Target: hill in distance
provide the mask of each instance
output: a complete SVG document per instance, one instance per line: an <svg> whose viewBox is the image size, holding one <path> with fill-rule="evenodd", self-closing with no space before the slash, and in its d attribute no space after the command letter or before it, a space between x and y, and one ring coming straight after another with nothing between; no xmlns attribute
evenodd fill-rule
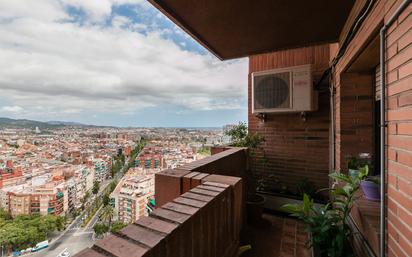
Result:
<svg viewBox="0 0 412 257"><path fill-rule="evenodd" d="M66 126L87 127L96 127L92 125L87 125L80 123L75 122L57 121L52 121L44 122L26 119L14 119L10 118L0 117L0 128L32 128L39 127L39 129L55 128L60 127Z"/></svg>

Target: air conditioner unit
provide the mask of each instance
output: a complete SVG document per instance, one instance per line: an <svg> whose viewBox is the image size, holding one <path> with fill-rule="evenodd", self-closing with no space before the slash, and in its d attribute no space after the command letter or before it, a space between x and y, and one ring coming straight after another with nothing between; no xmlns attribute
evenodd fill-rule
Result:
<svg viewBox="0 0 412 257"><path fill-rule="evenodd" d="M313 87L311 65L304 65L302 66L298 66L258 72L252 73L252 113L271 113L292 112L317 111L317 92L314 91Z"/></svg>

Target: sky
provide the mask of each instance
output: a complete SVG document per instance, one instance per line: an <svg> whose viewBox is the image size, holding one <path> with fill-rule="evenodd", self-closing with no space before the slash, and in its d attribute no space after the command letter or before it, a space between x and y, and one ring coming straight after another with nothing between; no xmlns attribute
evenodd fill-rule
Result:
<svg viewBox="0 0 412 257"><path fill-rule="evenodd" d="M121 126L152 127L215 127L247 120L247 58L222 62L215 57L148 3L143 0L1 0L0 5L0 117L33 119L43 121L57 120L82 122L87 124Z"/></svg>

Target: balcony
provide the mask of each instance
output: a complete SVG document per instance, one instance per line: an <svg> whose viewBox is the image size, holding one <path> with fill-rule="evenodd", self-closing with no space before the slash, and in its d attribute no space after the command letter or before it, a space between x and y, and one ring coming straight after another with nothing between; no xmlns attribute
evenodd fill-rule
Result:
<svg viewBox="0 0 412 257"><path fill-rule="evenodd" d="M111 234L99 241L92 247L84 250L75 257L132 256L162 256L197 257L206 256L227 257L238 256L239 246L251 244L252 249L244 253L244 257L289 256L310 256L309 251L304 246L307 236L302 227L296 220L264 213L264 224L254 225L248 225L245 219L245 175L248 165L248 152L246 148L226 148L207 158L186 165L178 169L168 170L156 174L155 183L157 208L148 217L144 217L115 234Z"/></svg>
<svg viewBox="0 0 412 257"><path fill-rule="evenodd" d="M309 179L319 189L331 186L329 175L333 169L348 172L348 158L364 153L371 155L371 175L381 176L381 202L368 201L360 196L354 203L348 223L354 232L352 246L358 256L411 256L412 250L411 176L412 166L412 91L411 87L412 75L412 29L411 1L372 1L358 0L336 1L285 1L281 4L276 1L221 1L149 0L153 5L216 56L223 60L249 56L248 99L248 133L261 133L266 139L262 152L252 153L251 158L262 160L249 163L247 149L227 148L218 149L212 157L172 170L168 170L156 175L156 193L158 208L148 217L140 220L118 233L100 241L93 247L82 252L77 256L235 256L239 246L251 244L253 249L241 256L307 256L311 254L302 246L307 236L302 230L302 225L291 219L265 213L263 223L253 226L245 223L245 184L261 179L268 180L268 187L280 186L281 191L294 192L301 178ZM253 73L287 69L310 64L312 79L307 85L317 91L315 99L304 99L317 101L318 109L300 113L253 113ZM253 171L254 178L249 181L249 171ZM272 94L279 94L274 83Z"/></svg>

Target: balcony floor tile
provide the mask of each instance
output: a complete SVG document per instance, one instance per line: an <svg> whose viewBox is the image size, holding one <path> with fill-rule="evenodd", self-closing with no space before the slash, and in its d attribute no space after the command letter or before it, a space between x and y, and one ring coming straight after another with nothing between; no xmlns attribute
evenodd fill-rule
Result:
<svg viewBox="0 0 412 257"><path fill-rule="evenodd" d="M247 225L241 236L241 245L251 244L252 249L244 253L241 257L311 257L310 250L305 247L303 243L307 238L307 234L303 231L304 227L297 220L286 217L268 214L263 214L264 222L260 225Z"/></svg>

